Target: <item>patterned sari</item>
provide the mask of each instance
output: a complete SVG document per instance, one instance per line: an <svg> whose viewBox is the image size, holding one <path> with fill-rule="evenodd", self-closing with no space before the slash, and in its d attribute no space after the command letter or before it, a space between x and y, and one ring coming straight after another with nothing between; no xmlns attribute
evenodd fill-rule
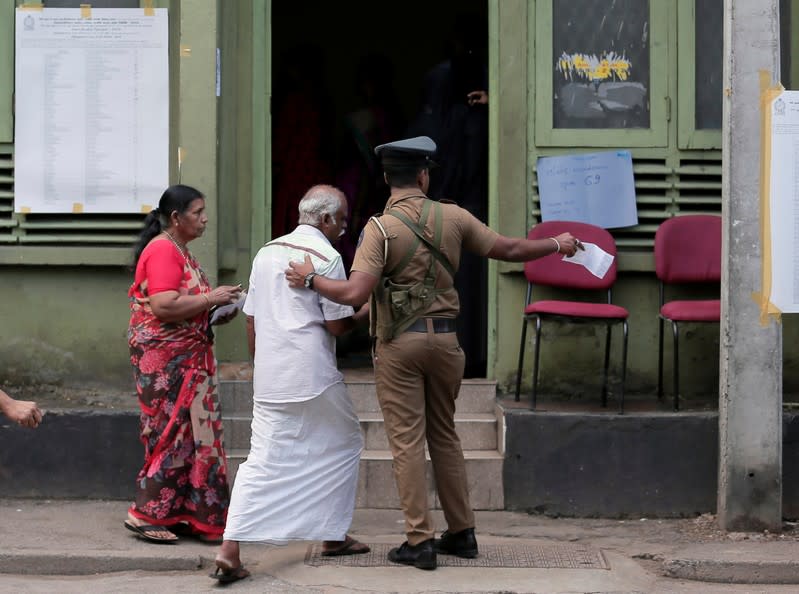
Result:
<svg viewBox="0 0 799 594"><path fill-rule="evenodd" d="M141 440L145 449L145 462L137 477L135 502L129 510L132 515L153 525L171 526L186 521L195 533L215 537L223 534L229 502L229 491L216 379L216 367L207 312L185 321L164 323L151 312L146 279L137 285L135 281L129 292L131 313L128 337L140 408ZM179 293L193 295L210 292L210 287L206 277L193 256L187 254Z"/></svg>

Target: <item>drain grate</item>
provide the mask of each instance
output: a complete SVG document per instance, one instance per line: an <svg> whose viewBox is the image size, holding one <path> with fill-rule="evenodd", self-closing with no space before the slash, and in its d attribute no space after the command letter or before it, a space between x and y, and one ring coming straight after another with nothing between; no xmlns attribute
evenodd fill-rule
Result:
<svg viewBox="0 0 799 594"><path fill-rule="evenodd" d="M600 550L581 546L559 545L487 545L481 544L479 557L472 559L464 559L449 555L438 555L438 567L514 568L600 569L610 569L609 564ZM387 559L388 552L394 545L369 543L371 551L365 554L333 557L321 556L322 548L320 544L313 544L308 547L304 564L316 567L329 566L360 567L375 567L398 566Z"/></svg>

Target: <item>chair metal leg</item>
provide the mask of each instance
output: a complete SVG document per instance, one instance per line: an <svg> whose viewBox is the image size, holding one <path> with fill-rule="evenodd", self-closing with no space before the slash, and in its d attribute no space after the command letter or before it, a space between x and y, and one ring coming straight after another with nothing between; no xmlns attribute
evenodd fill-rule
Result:
<svg viewBox="0 0 799 594"><path fill-rule="evenodd" d="M679 331L677 322L672 321L673 333L674 340L673 341L673 372L674 394L673 407L675 411L679 410L679 368L678 345L678 341Z"/></svg>
<svg viewBox="0 0 799 594"><path fill-rule="evenodd" d="M515 401L520 402L520 392L524 355L527 325L527 320L525 316L523 316L520 347L517 372L517 376L515 396Z"/></svg>
<svg viewBox="0 0 799 594"><path fill-rule="evenodd" d="M603 370L602 383L602 392L601 405L603 408L607 406L607 400L608 388L607 390L609 371L609 361L611 338L611 325L607 323L606 330L606 334L605 349Z"/></svg>
<svg viewBox="0 0 799 594"><path fill-rule="evenodd" d="M537 387L539 367L540 344L541 330L541 318L536 316L535 323L535 337L534 358L532 382L531 402L530 407L531 410L535 410L537 394Z"/></svg>
<svg viewBox="0 0 799 594"><path fill-rule="evenodd" d="M623 323L623 344L622 361L621 376L620 399L620 406L619 413L623 414L624 412L625 380L626 380L626 368L628 344L628 324L626 320Z"/></svg>
<svg viewBox="0 0 799 594"><path fill-rule="evenodd" d="M659 316L659 344L658 367L658 390L657 395L659 400L662 400L663 396L663 366L664 332L664 319Z"/></svg>

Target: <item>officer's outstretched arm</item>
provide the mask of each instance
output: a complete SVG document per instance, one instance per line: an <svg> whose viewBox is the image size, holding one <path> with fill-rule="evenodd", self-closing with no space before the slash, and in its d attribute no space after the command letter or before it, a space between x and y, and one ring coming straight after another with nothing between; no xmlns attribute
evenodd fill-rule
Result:
<svg viewBox="0 0 799 594"><path fill-rule="evenodd" d="M535 259L558 252L571 257L578 247L578 240L568 232L551 238L532 240L520 238L512 238L500 235L487 255L489 258L507 261L521 262Z"/></svg>

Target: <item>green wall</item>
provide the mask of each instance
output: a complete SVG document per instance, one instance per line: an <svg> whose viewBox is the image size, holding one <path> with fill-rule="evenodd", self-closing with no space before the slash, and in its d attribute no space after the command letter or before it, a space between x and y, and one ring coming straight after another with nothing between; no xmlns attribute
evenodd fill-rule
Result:
<svg viewBox="0 0 799 594"><path fill-rule="evenodd" d="M54 383L68 385L83 383L125 385L132 382L126 336L129 313L127 291L130 284L129 274L123 268L12 266L2 266L0 270L0 301L3 305L3 338L0 348L1 373L0 384L19 383Z"/></svg>
<svg viewBox="0 0 799 594"><path fill-rule="evenodd" d="M72 386L90 385L119 388L133 385L127 342L129 311L127 292L133 276L122 267L20 266L0 266L0 301L3 313L2 341L0 345L0 386L12 384L49 383ZM246 354L246 338L243 316L239 316L226 326L219 329L217 355L220 360L242 360L230 354L238 350Z"/></svg>
<svg viewBox="0 0 799 594"><path fill-rule="evenodd" d="M538 145L540 138L552 140L540 131L547 124L540 119L542 102L553 101L542 91L550 66L537 63L536 47L546 44L547 22L535 22L541 0L493 0L489 2L490 28L491 151L490 178L491 203L490 225L507 236L523 236L538 217L534 166L539 156L596 150L609 146L631 148L642 169L635 171L639 205L639 228L614 232L622 249L619 258L619 276L613 301L630 309L629 353L626 384L628 393L655 394L657 384L658 286L654 273L651 239L659 222L679 212L721 212L721 192L718 143L709 134L686 141L686 97L693 97L693 81L685 77L685 66L693 60L691 0L658 0L651 5L663 14L657 26L668 28L668 45L660 48L666 57L653 64L653 80L666 81L659 89L670 97L664 144L643 142L625 130L610 131L595 145L595 135L575 139L571 146L556 142ZM598 396L603 342L594 329L585 328L545 331L541 352L540 391L566 397L583 394ZM489 367L503 392L515 389L520 334L526 287L520 264L495 263L490 278L490 303ZM680 335L680 391L687 397L718 394L718 326L686 326ZM797 337L796 315L784 317L784 385L787 401L799 391L799 358L792 347ZM666 326L664 380L666 395L671 395L671 329ZM530 392L533 347L529 330L522 390ZM617 371L621 356L621 329L614 332L611 367ZM751 293L757 287L741 287Z"/></svg>
<svg viewBox="0 0 799 594"><path fill-rule="evenodd" d="M210 3L205 0L160 0L154 4L170 8L170 66L172 75L171 154L175 158L177 146L189 147L181 181L196 185L209 194L213 220L213 233L191 246L216 282L247 283L252 256L265 238L269 223L271 169L269 103L272 60L269 2ZM108 382L119 386L131 383L125 334L128 316L126 292L132 277L121 265L127 251L86 247L25 247L25 266L18 265L22 248L0 246L0 299L3 304L3 343L0 347L0 381ZM535 146L536 69L534 52L536 3L531 0L488 0L491 83L491 186L490 225L506 235L521 236L528 230L535 191L533 165L542 148ZM631 309L627 392L653 394L657 377L657 286L651 264L651 251L624 255L614 301ZM567 396L597 397L603 338L587 327L564 332L546 330L541 362L541 390ZM490 276L489 375L497 379L502 390L511 390L515 381L525 284L520 265L492 263ZM681 343L681 377L685 396L715 393L718 371L718 334L712 328L694 328ZM217 332L217 356L220 361L242 361L248 359L242 316ZM799 360L792 348L799 330L793 316L784 318L785 393L799 392ZM430 65L410 48L408 62L400 66L401 79L410 80ZM216 35L222 56L222 95L217 98L214 93ZM668 67L669 93L677 89L678 52L670 53ZM666 395L671 391L671 334L666 328ZM529 390L533 348L528 344L523 389ZM615 331L611 365L616 370L620 356L621 334ZM436 5L421 18L446 19L446 10ZM359 47L363 37L341 40L342 52ZM669 125L669 143L676 143L677 119ZM192 46L191 58L178 55L180 43ZM657 155L644 146L637 154L650 159ZM656 149L673 160L676 149ZM170 174L177 182L177 167L173 161ZM679 106L672 102L672 118L677 118ZM364 38L378 32L379 28L364 30ZM364 28L374 18L364 13ZM348 74L354 65L346 63L342 67ZM287 15L296 9L283 7ZM665 0L673 9L675 0Z"/></svg>

